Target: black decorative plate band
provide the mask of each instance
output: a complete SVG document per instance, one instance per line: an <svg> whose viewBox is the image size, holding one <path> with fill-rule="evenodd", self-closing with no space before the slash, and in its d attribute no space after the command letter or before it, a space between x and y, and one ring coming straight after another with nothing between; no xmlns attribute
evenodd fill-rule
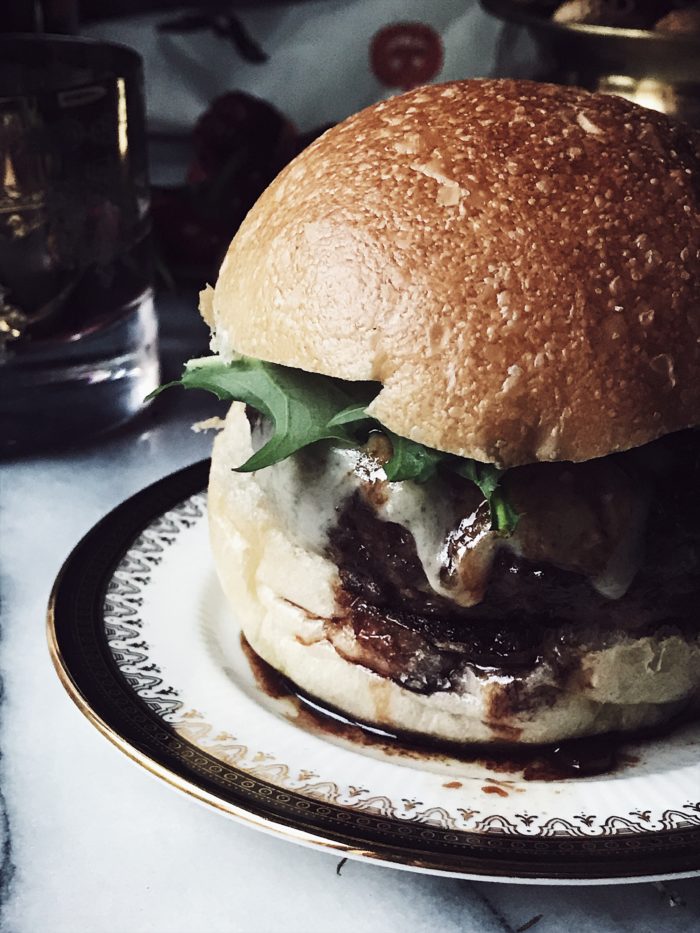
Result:
<svg viewBox="0 0 700 933"><path fill-rule="evenodd" d="M530 837L493 829L483 833L454 830L353 810L313 799L256 778L188 743L136 694L116 664L108 644L104 624L104 605L108 584L125 552L149 523L207 486L209 461L203 461L147 487L110 513L86 535L68 558L54 586L48 613L49 642L54 664L70 696L99 730L134 760L179 789L244 821L293 839L382 860L438 871L526 879L610 879L700 871L700 826L670 828L652 832L634 830L582 837L565 821L552 820L549 834Z"/></svg>

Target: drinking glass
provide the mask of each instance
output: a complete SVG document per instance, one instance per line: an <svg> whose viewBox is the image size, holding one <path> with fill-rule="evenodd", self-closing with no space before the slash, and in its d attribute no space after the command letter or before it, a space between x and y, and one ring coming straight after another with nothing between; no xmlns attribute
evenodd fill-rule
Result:
<svg viewBox="0 0 700 933"><path fill-rule="evenodd" d="M141 60L128 48L94 41L59 37L0 35L0 449L5 455L77 441L120 423L141 410L146 395L158 384L157 328L152 293L149 239L149 192Z"/></svg>

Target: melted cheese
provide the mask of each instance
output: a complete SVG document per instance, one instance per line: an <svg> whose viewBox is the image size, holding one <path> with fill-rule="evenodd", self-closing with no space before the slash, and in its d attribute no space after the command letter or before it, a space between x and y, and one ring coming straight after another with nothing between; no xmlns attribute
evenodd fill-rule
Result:
<svg viewBox="0 0 700 933"><path fill-rule="evenodd" d="M435 592L450 598L455 598L454 588L447 588L440 578L447 561L446 548L449 533L460 519L445 496L441 496L432 483L421 485L411 482L385 483L385 501L377 510L378 518L402 525L411 533L414 539L418 557L431 587Z"/></svg>
<svg viewBox="0 0 700 933"><path fill-rule="evenodd" d="M412 533L417 554L430 586L436 593L466 607L478 604L483 598L494 559L502 547L517 555L585 573L596 590L606 598L619 599L628 589L640 565L647 505L643 497L628 497L627 512L616 540L608 544L609 554L594 550L595 560L574 569L562 556L562 540L576 553L576 521L584 527L589 517L583 504L576 515L576 499L562 498L558 523L552 524L552 509L556 510L556 488L552 490L555 502L539 519L535 507L510 538L501 536L477 520L477 513L467 514L440 487L439 481L419 485L413 482L389 483L380 464L362 451L327 446L323 452L302 453L256 473L256 478L292 542L321 556L327 553L329 536L347 499L359 489L380 520L398 523ZM519 490L519 501L527 500L527 486ZM370 495L379 484L382 495ZM259 446L265 438L257 436L255 446Z"/></svg>
<svg viewBox="0 0 700 933"><path fill-rule="evenodd" d="M325 554L330 531L337 523L339 514L345 502L360 486L363 481L359 469L361 453L357 450L332 447L326 452L325 456L314 459L309 455L296 455L255 474L258 485L265 493L290 540L302 547L320 555Z"/></svg>
<svg viewBox="0 0 700 933"><path fill-rule="evenodd" d="M644 547L644 535L649 504L648 496L642 495L634 499L631 510L625 525L624 531L610 555L602 573L590 578L591 585L603 596L610 599L619 599L627 592L642 562Z"/></svg>

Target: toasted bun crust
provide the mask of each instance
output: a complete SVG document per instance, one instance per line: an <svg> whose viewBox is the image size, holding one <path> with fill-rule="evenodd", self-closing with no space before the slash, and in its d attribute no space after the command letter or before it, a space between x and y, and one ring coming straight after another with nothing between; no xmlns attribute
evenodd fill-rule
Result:
<svg viewBox="0 0 700 933"><path fill-rule="evenodd" d="M700 421L700 136L660 115L618 98L523 81L472 80L420 88L364 110L323 135L284 170L254 206L229 248L214 294L215 346L225 355L235 352L351 380L379 380L384 387L370 410L393 431L439 449L508 466L541 460L588 459L635 446Z"/></svg>
<svg viewBox="0 0 700 933"><path fill-rule="evenodd" d="M587 675L562 688L544 665L510 679L523 699L523 708L506 716L502 713L509 678L466 676L457 690L428 694L414 693L356 663L345 660L323 635L324 621L336 615L335 589L339 581L337 567L324 557L299 548L290 540L253 475L233 473L231 469L250 454L250 434L242 406L234 405L215 443L209 487L209 520L214 559L224 592L249 643L262 658L310 694L362 721L451 742L478 743L517 741L523 743L548 743L578 736L639 729L664 722L685 706L700 705L700 642L671 635L661 638L621 639L615 647L586 653L582 665ZM541 693L539 702L527 701Z"/></svg>

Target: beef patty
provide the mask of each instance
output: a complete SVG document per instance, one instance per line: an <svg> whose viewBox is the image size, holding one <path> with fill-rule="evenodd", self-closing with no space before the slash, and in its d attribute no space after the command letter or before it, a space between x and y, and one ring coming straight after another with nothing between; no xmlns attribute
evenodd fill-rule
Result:
<svg viewBox="0 0 700 933"><path fill-rule="evenodd" d="M493 561L483 599L475 606L463 607L430 588L411 533L402 525L379 518L368 497L357 490L344 504L329 537L328 554L339 568L338 615L326 624L326 635L342 655L417 691L449 690L466 665L476 669L524 671L544 661L563 677L571 677L583 650L602 648L626 639L680 632L687 638L700 637L700 432L690 429L613 458L633 481L648 483L650 497L640 565L629 588L620 598L610 599L598 592L584 574L500 549ZM567 469L582 477L589 464L567 464ZM543 463L520 471L547 469Z"/></svg>

